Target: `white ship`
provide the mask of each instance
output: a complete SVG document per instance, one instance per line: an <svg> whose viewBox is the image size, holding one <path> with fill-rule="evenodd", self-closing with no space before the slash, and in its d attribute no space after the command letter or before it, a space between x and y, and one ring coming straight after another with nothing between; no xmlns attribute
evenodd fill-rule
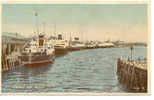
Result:
<svg viewBox="0 0 154 100"><path fill-rule="evenodd" d="M55 49L55 54L58 55L67 53L68 51L69 42L68 41L63 39L62 37L63 36L59 34L57 39L51 41L51 42L53 45Z"/></svg>

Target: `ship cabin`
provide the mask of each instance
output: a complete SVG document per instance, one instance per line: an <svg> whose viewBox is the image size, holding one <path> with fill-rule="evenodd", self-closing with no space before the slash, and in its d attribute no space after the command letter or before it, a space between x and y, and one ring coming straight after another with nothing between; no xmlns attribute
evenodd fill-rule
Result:
<svg viewBox="0 0 154 100"><path fill-rule="evenodd" d="M27 54L31 53L36 54L43 53L41 52L45 53L49 50L53 49L53 46L51 45L52 44L47 41L46 40L43 34L40 33L38 36L38 40L35 39L30 42L30 43L25 46L23 53L27 53Z"/></svg>

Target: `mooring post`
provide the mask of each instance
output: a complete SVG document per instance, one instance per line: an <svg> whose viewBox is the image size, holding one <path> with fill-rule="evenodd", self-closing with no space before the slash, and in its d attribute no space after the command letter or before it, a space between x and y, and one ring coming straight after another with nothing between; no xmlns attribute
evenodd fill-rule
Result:
<svg viewBox="0 0 154 100"><path fill-rule="evenodd" d="M134 49L132 45L131 46L130 48L131 52L131 60L134 60L132 59L132 55L133 49Z"/></svg>

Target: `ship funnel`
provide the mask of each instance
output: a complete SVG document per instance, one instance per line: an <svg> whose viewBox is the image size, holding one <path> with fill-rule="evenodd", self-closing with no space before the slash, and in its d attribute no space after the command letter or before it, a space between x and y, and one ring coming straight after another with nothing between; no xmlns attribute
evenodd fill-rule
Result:
<svg viewBox="0 0 154 100"><path fill-rule="evenodd" d="M44 42L44 35L43 34L39 34L39 46L43 46Z"/></svg>
<svg viewBox="0 0 154 100"><path fill-rule="evenodd" d="M58 40L62 40L62 35L60 33L58 36Z"/></svg>

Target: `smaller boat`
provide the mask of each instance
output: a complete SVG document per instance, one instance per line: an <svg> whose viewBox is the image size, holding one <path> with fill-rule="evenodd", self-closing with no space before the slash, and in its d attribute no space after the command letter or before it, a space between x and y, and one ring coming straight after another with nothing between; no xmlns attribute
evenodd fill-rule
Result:
<svg viewBox="0 0 154 100"><path fill-rule="evenodd" d="M86 47L85 43L84 43L78 40L80 39L77 37L75 37L73 41L70 41L70 43L69 48L68 46L69 51L74 51L79 50L86 49Z"/></svg>
<svg viewBox="0 0 154 100"><path fill-rule="evenodd" d="M96 48L96 44L91 43L87 43L85 44L87 49L95 49Z"/></svg>
<svg viewBox="0 0 154 100"><path fill-rule="evenodd" d="M80 50L85 49L86 49L86 48L85 44L81 43L73 43L69 48L70 51Z"/></svg>
<svg viewBox="0 0 154 100"><path fill-rule="evenodd" d="M109 48L114 47L114 44L113 43L109 43L103 42L105 43L100 43L98 44L98 48Z"/></svg>

